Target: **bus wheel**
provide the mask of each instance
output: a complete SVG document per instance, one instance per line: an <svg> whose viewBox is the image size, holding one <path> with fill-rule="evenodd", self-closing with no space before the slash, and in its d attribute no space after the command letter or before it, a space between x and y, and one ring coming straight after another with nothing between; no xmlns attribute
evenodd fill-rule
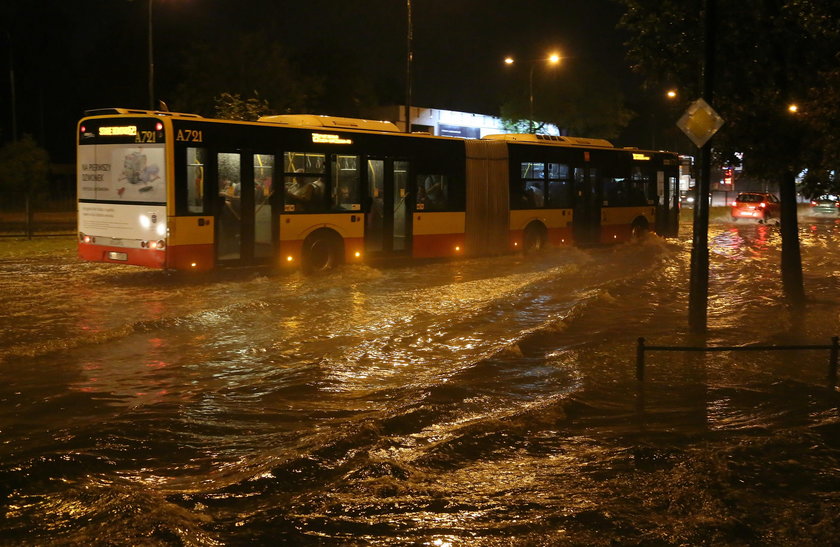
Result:
<svg viewBox="0 0 840 547"><path fill-rule="evenodd" d="M523 252L528 253L540 252L545 246L547 241L547 236L545 228L541 224L533 223L527 226L524 232L523 241Z"/></svg>
<svg viewBox="0 0 840 547"><path fill-rule="evenodd" d="M342 251L340 238L327 232L312 234L305 240L303 250L303 269L305 273L315 273L328 271L336 267L341 263Z"/></svg>
<svg viewBox="0 0 840 547"><path fill-rule="evenodd" d="M644 239L647 235L649 231L649 225L646 219L641 218L635 220L632 225L631 230L631 235L633 240L639 240Z"/></svg>

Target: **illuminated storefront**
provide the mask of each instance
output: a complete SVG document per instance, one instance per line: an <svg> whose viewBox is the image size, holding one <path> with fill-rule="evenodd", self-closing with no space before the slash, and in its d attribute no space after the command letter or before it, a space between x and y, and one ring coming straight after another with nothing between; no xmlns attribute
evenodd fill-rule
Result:
<svg viewBox="0 0 840 547"><path fill-rule="evenodd" d="M439 109L416 107L410 107L410 120L412 132L423 132L438 136L447 136L465 138L481 138L487 135L509 133L503 125L501 118L487 115ZM371 119L377 119L393 121L399 128L405 128L405 108L402 104L372 108L364 113L364 117ZM541 133L551 135L562 135L556 126L547 124Z"/></svg>

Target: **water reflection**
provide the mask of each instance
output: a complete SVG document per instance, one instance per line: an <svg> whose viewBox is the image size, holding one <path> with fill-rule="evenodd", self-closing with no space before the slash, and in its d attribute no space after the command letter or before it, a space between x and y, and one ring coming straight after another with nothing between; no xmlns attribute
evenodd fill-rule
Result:
<svg viewBox="0 0 840 547"><path fill-rule="evenodd" d="M764 224L753 224L747 226L733 225L715 234L710 238L709 247L710 252L734 260L746 260L753 261L766 259L773 246L780 243L780 233L777 227Z"/></svg>

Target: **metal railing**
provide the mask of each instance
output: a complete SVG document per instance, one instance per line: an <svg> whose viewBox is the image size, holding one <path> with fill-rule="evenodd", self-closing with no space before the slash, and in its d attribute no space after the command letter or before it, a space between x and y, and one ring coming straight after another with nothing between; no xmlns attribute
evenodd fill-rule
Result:
<svg viewBox="0 0 840 547"><path fill-rule="evenodd" d="M840 337L833 336L830 345L780 345L776 346L760 345L736 346L652 346L646 345L644 337L637 338L636 377L637 381L643 382L645 377L645 353L651 351L710 352L768 351L829 350L829 359L827 379L829 389L834 389L837 384L838 356L840 349Z"/></svg>

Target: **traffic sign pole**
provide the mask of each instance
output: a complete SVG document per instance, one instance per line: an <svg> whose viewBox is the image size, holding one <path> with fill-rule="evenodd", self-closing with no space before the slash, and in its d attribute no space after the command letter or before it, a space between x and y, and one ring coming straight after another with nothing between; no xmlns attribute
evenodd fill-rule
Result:
<svg viewBox="0 0 840 547"><path fill-rule="evenodd" d="M707 328L709 258L708 243L711 149L709 140L722 123L722 119L715 120L716 113L706 101L712 102L714 83L714 64L716 0L705 0L704 21L704 61L702 78L703 84L703 99L695 103L694 115L690 117L693 122L686 125L692 133L704 138L701 145L696 142L700 148L700 171L695 200L689 305L689 327L691 332L697 334L706 334Z"/></svg>
<svg viewBox="0 0 840 547"><path fill-rule="evenodd" d="M711 145L707 142L700 150L698 183L695 187L694 220L693 225L693 241L691 255L690 287L689 302L689 325L690 331L696 334L704 334L707 330L708 286L709 264L708 236L711 152Z"/></svg>

